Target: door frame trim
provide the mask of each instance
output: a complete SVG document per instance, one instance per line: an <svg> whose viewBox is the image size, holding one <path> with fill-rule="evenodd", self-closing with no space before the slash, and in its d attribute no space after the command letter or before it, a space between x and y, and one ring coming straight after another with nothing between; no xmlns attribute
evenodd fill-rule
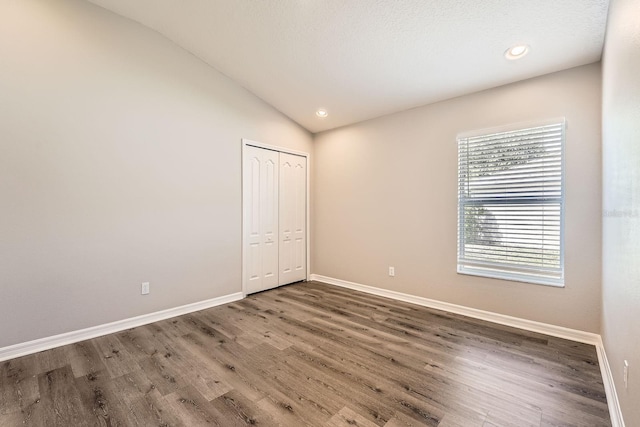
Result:
<svg viewBox="0 0 640 427"><path fill-rule="evenodd" d="M241 277L242 283L242 292L243 298L247 296L245 267L247 258L246 249L248 243L245 235L246 223L246 216L244 200L245 196L244 167L247 148L249 146L306 157L306 222L305 226L306 248L306 281L310 280L310 250L311 246L310 225L310 185L311 157L310 153L294 150L286 147L271 145L244 138L242 138L241 179L241 195L242 225L241 230L242 252Z"/></svg>

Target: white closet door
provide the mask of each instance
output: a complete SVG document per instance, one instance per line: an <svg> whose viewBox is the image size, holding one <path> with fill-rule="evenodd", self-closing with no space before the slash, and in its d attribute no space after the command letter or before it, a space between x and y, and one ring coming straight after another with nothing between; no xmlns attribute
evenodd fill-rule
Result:
<svg viewBox="0 0 640 427"><path fill-rule="evenodd" d="M283 285L306 279L306 168L306 157L284 153L280 153L279 210L279 227L280 231L279 254L279 284Z"/></svg>
<svg viewBox="0 0 640 427"><path fill-rule="evenodd" d="M244 268L247 294L269 289L278 286L279 253L278 248L278 213L279 171L278 152L255 147L247 146L244 158L243 172L243 193L245 234L246 256Z"/></svg>

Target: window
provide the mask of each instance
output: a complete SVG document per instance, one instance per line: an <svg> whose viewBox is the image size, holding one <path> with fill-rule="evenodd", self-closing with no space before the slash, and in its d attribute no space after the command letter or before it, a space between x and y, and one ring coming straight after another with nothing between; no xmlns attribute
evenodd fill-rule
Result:
<svg viewBox="0 0 640 427"><path fill-rule="evenodd" d="M458 135L458 273L469 274L564 287L563 255L564 151L565 120L558 120L505 130L482 131Z"/></svg>

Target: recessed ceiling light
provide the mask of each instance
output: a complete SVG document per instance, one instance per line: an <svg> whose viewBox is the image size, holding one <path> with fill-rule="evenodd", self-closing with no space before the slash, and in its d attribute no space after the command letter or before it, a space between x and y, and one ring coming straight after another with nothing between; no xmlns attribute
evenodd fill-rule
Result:
<svg viewBox="0 0 640 427"><path fill-rule="evenodd" d="M316 115L321 118L326 118L328 116L328 112L324 109L320 109L316 111Z"/></svg>
<svg viewBox="0 0 640 427"><path fill-rule="evenodd" d="M505 57L508 59L513 60L518 59L523 57L527 54L529 50L529 46L527 45L517 45L508 49L505 53Z"/></svg>

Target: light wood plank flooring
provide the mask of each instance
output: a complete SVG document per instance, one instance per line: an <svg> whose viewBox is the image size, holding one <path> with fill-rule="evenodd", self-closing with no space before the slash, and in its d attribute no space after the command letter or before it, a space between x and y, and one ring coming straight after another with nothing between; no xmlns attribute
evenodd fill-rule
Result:
<svg viewBox="0 0 640 427"><path fill-rule="evenodd" d="M606 400L594 347L502 326L314 282L296 284L253 295L241 301L25 357L0 363L0 425L5 426L217 426L271 425L289 426L464 426L610 426Z"/></svg>

